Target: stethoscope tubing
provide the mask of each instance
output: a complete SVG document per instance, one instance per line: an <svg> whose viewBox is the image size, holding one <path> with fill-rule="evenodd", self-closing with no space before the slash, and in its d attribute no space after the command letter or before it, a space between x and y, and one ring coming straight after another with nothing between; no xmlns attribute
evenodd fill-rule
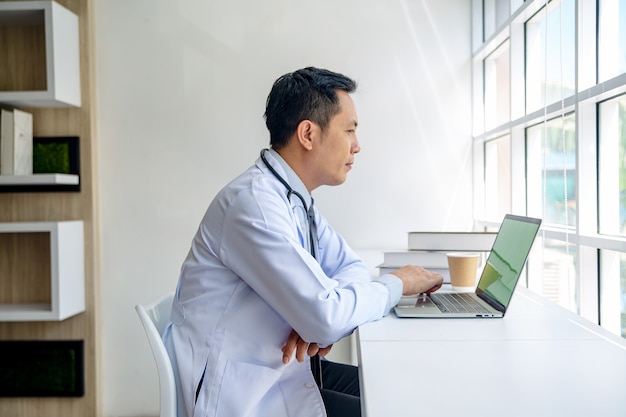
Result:
<svg viewBox="0 0 626 417"><path fill-rule="evenodd" d="M288 183L270 164L265 157L265 153L269 149L262 149L260 155L262 160L266 166L275 177L284 185L287 190L287 197L289 201L292 194L297 196L301 201L306 212L308 212L308 207L304 198L301 194L294 190Z"/></svg>
<svg viewBox="0 0 626 417"><path fill-rule="evenodd" d="M303 196L292 188L288 183L270 164L265 157L265 153L269 149L262 149L260 153L260 157L266 166L273 175L277 179L284 185L287 190L287 199L290 200L290 196L294 195L299 198L302 204L307 215L307 220L309 223L309 229L310 251L312 256L315 257L314 246L315 244L310 225L311 221L309 217L309 209Z"/></svg>

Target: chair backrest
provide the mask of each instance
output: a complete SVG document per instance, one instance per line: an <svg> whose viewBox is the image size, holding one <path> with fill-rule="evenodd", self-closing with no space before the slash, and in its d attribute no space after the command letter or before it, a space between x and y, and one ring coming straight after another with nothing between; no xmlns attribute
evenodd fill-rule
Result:
<svg viewBox="0 0 626 417"><path fill-rule="evenodd" d="M177 417L177 400L176 385L171 361L165 346L162 341L162 335L170 322L171 308L173 300L173 292L162 297L147 305L136 305L135 309L141 321L146 333L156 364L159 377L160 403L160 417Z"/></svg>

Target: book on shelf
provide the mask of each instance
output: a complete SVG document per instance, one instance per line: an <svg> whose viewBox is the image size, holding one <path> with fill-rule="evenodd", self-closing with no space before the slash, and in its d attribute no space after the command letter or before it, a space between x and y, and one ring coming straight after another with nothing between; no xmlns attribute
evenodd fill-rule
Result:
<svg viewBox="0 0 626 417"><path fill-rule="evenodd" d="M493 232L408 232L408 250L431 251L474 251L481 252L490 251L493 245L497 233Z"/></svg>
<svg viewBox="0 0 626 417"><path fill-rule="evenodd" d="M444 284L450 284L450 277L449 270L447 266L444 268L429 268L423 267L430 271L438 273L442 275ZM392 272L402 267L400 266L396 266L383 263L377 266L379 270L379 275L384 275Z"/></svg>
<svg viewBox="0 0 626 417"><path fill-rule="evenodd" d="M403 251L388 251L383 253L384 264L397 266L412 265L417 265L426 268L447 268L448 266L447 256L445 251L427 251L405 250Z"/></svg>
<svg viewBox="0 0 626 417"><path fill-rule="evenodd" d="M32 161L33 149L33 131L32 114L21 110L16 109L10 110L2 109L0 117L0 175L31 175L33 165Z"/></svg>

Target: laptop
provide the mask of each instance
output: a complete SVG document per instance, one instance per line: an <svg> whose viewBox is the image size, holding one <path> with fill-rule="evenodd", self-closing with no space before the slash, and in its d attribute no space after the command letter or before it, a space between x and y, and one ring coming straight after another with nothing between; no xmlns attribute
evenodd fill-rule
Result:
<svg viewBox="0 0 626 417"><path fill-rule="evenodd" d="M504 317L541 223L540 219L507 214L502 221L500 228L484 266L475 292L471 293L458 292L454 293L436 292L429 295L422 295L403 298L394 309L395 314L401 318L499 318Z"/></svg>

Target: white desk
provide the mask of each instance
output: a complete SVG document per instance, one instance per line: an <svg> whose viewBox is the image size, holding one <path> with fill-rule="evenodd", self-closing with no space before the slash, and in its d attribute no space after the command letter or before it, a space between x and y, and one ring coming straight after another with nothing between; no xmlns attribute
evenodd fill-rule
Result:
<svg viewBox="0 0 626 417"><path fill-rule="evenodd" d="M626 416L626 341L519 286L504 319L399 319L392 313L382 320L362 326L357 330L357 348L359 364L363 417L454 416L550 416Z"/></svg>

